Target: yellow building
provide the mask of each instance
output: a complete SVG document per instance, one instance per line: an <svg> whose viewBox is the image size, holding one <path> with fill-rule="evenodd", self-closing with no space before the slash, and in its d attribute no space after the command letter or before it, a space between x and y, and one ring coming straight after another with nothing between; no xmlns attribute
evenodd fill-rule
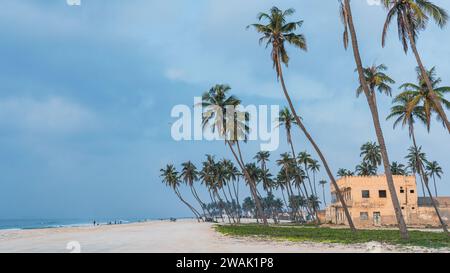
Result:
<svg viewBox="0 0 450 273"><path fill-rule="evenodd" d="M379 176L362 176L344 177L338 180L337 183L343 195L353 220L357 227L386 226L392 226L397 224L395 214L387 184L385 175ZM393 176L396 191L406 223L410 226L438 226L439 222L435 212L428 199L418 198L417 191L416 180L414 176ZM337 198L334 187L331 185L331 205L326 208L326 222L337 224L347 224L346 218L341 204ZM450 222L450 197L445 197L436 199L443 217L445 221Z"/></svg>

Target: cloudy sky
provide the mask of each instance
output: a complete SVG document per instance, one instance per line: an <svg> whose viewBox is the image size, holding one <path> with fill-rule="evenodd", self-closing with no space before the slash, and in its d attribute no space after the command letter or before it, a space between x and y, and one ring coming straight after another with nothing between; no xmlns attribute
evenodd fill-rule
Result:
<svg viewBox="0 0 450 273"><path fill-rule="evenodd" d="M176 104L192 105L194 97L216 83L228 83L245 104L286 105L272 70L269 51L258 45L258 35L244 27L256 21L257 12L267 10L275 4L284 9L292 7L297 11L293 19L305 20L301 30L307 37L309 51L305 53L289 48L291 63L286 73L286 81L301 115L335 170L342 167L352 169L359 161L359 146L375 137L366 100L355 98L356 76L351 53L344 51L341 40L342 32L336 0L312 1L301 0L265 1L258 0L196 1L175 0L165 1L141 0L82 0L80 6L69 6L65 1L1 0L0 19L0 82L0 218L144 218L189 215L187 211L161 183L158 176L160 168L170 161L177 164L190 159L199 164L206 153L230 157L222 142L176 142L170 137L171 109ZM394 95L400 83L415 80L415 62L412 56L403 54L396 33L392 28L385 50L380 47L380 35L385 11L371 1L353 0L353 7L365 65L384 63L395 80ZM443 83L450 85L450 63L446 60L450 53L450 28L441 29L431 24L428 30L421 35L418 46L428 67L435 65ZM450 172L448 135L439 124L433 123L431 135L419 125L417 137L430 159L439 161L446 173ZM401 162L410 143L406 130L392 130L392 122L382 122L391 159ZM299 132L294 131L296 149L314 152ZM388 114L391 98L379 98L381 120ZM245 146L245 157L249 161L260 146L256 141ZM450 195L450 183L445 173L443 180L437 182L441 193ZM288 148L283 134L280 149L273 153L272 161ZM448 0L433 1L450 10Z"/></svg>

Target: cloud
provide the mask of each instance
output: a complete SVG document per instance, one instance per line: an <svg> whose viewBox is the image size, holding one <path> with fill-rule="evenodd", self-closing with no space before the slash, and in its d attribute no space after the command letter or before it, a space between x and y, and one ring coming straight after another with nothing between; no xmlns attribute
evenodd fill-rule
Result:
<svg viewBox="0 0 450 273"><path fill-rule="evenodd" d="M14 98L8 98L0 100L0 126L4 129L8 130L8 128L29 132L36 133L67 134L76 133L93 127L96 123L95 115L90 111L82 106L61 97L52 97L42 100L31 98L16 97Z"/></svg>

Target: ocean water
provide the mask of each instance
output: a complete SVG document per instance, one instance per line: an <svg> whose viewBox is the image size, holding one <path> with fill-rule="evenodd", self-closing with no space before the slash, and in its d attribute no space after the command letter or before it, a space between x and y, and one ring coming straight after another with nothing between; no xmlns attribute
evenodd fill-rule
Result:
<svg viewBox="0 0 450 273"><path fill-rule="evenodd" d="M0 229L33 229L52 228L63 227L84 226L93 225L93 220L85 219L0 219ZM134 219L130 219L126 220L116 219L112 220L108 219L100 219L95 221L97 224L104 225L109 223L120 222L123 224L135 222L147 221L148 220Z"/></svg>

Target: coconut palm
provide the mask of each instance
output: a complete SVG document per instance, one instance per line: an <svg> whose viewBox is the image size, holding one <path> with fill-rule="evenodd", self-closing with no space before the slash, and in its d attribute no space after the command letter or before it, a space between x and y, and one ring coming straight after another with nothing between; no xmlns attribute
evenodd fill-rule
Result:
<svg viewBox="0 0 450 273"><path fill-rule="evenodd" d="M306 173L306 177L309 183L310 189L312 193L315 193L314 189L312 185L308 170L310 165L311 164L312 164L314 160L313 159L310 154L309 154L305 151L298 153L297 159L299 164L303 164L304 169Z"/></svg>
<svg viewBox="0 0 450 273"><path fill-rule="evenodd" d="M201 214L191 205L184 199L179 191L179 187L181 183L181 182L178 171L176 169L173 164L169 164L164 168L160 170L160 177L162 178L162 182L166 184L166 186L172 188L175 193L182 203L184 203L192 212L195 216L198 222L200 222L201 216Z"/></svg>
<svg viewBox="0 0 450 273"><path fill-rule="evenodd" d="M441 78L436 76L435 66L431 70L427 71L428 78L430 79L434 94L434 98L431 97L429 90L425 83L424 78L419 68L416 68L417 76L417 84L411 83L405 83L399 87L404 91L398 96L404 96L409 98L406 110L407 110L407 116L417 109L421 109L423 111L425 118L425 122L427 126L428 131L430 131L432 113L434 112L439 113L435 103L435 99L439 101L440 105L444 105L446 109L450 109L450 102L443 97L450 92L450 87L446 86L438 86L441 82ZM438 120L441 120L441 116L437 115Z"/></svg>
<svg viewBox="0 0 450 273"><path fill-rule="evenodd" d="M437 161L426 162L426 167L427 175L433 178L433 180L435 191L435 197L438 197L438 193L436 183L436 179L434 178L438 177L440 180L443 173L441 166L440 167Z"/></svg>
<svg viewBox="0 0 450 273"><path fill-rule="evenodd" d="M364 161L357 165L355 170L359 176L373 176L377 174L376 169L377 168L370 163L366 161Z"/></svg>
<svg viewBox="0 0 450 273"><path fill-rule="evenodd" d="M323 196L324 206L326 207L327 205L325 197L325 186L327 183L327 181L325 180L320 180L319 183L322 187L323 192Z"/></svg>
<svg viewBox="0 0 450 273"><path fill-rule="evenodd" d="M354 176L354 172L351 171L343 168L340 168L337 173L337 176L340 177Z"/></svg>
<svg viewBox="0 0 450 273"><path fill-rule="evenodd" d="M253 27L258 33L263 34L259 40L260 44L265 42L267 46L271 45L271 59L278 79L279 79L285 97L288 103L290 111L294 117L297 124L300 128L319 156L326 171L333 185L336 189L336 194L342 205L351 230L356 231L345 201L334 178L333 174L322 152L302 122L296 111L285 84L283 75L282 64L287 66L289 62L289 56L286 50L285 43L289 44L303 51L307 51L307 44L304 35L295 33L297 29L302 26L303 21L287 22L287 17L293 15L295 11L294 9L288 9L283 11L276 7L272 7L269 13L261 13L257 16L259 21L266 21L266 24L257 23L249 26Z"/></svg>
<svg viewBox="0 0 450 273"><path fill-rule="evenodd" d="M391 171L393 175L407 175L407 171L405 165L394 161L394 162L391 163Z"/></svg>
<svg viewBox="0 0 450 273"><path fill-rule="evenodd" d="M261 168L262 170L266 170L267 168L267 163L270 159L270 152L268 151L259 151L255 156L254 158L257 162L261 164Z"/></svg>
<svg viewBox="0 0 450 273"><path fill-rule="evenodd" d="M370 109L375 130L377 137L378 143L380 146L387 183L400 231L401 236L404 240L409 239L409 235L400 205L390 169L390 163L380 122L377 107L372 95L375 94L375 90L371 90L367 80L361 58L357 36L353 20L352 10L351 9L350 0L342 0L340 3L341 18L344 25L344 33L343 37L344 43L344 47L347 49L350 37L354 57L359 77L359 81L367 100Z"/></svg>
<svg viewBox="0 0 450 273"><path fill-rule="evenodd" d="M286 130L287 142L291 149L292 155L294 157L296 156L292 140L292 136L291 133L292 127L296 122L294 117L291 113L287 107L284 108L284 109L280 111L279 115L278 126L284 126L285 130Z"/></svg>
<svg viewBox="0 0 450 273"><path fill-rule="evenodd" d="M428 194L431 202L433 206L443 229L446 234L448 234L447 223L442 219L440 211L433 196L429 186L427 173L426 175L425 170L425 166L428 162L425 153L421 152L421 147L414 147L414 146L409 149L409 153L406 157L410 163L412 169L413 167L417 173L419 173L420 178L422 179Z"/></svg>
<svg viewBox="0 0 450 273"><path fill-rule="evenodd" d="M381 165L382 158L381 153L380 146L378 145L374 142L368 142L364 144L363 144L360 149L361 151L360 156L364 159L362 160L373 166L374 170L376 171L378 166Z"/></svg>
<svg viewBox="0 0 450 273"><path fill-rule="evenodd" d="M228 94L231 89L228 85L214 85L209 91L204 93L202 97L203 123L203 127L204 129L209 127L212 132L218 132L224 139L225 143L230 149L243 174L248 181L251 193L255 200L258 214L262 216L263 222L267 226L267 220L263 212L262 205L257 197L257 193L256 184L247 173L240 146L240 141L246 142L249 130L247 123L249 117L248 113L238 111L236 107L240 105L240 100L234 96ZM237 146L237 151L233 148Z"/></svg>
<svg viewBox="0 0 450 273"><path fill-rule="evenodd" d="M316 184L316 173L320 171L320 167L321 167L318 161L314 159L313 159L309 165L308 166L309 170L311 170L313 174L314 195L319 196L317 195Z"/></svg>
<svg viewBox="0 0 450 273"><path fill-rule="evenodd" d="M443 28L448 23L448 14L444 9L434 4L428 0L384 0L383 3L387 10L387 15L382 34L382 46L384 47L388 29L394 18L397 17L397 25L399 37L404 49L405 53L407 53L408 47L408 42L413 52L422 76L424 80L424 84L429 91L428 95L433 104L434 107L450 133L450 125L445 112L437 95L433 87L432 81L429 76L423 63L420 55L417 49L416 44L419 32L426 29L427 23L432 19L439 27Z"/></svg>
<svg viewBox="0 0 450 273"><path fill-rule="evenodd" d="M201 200L198 194L194 185L194 182L198 181L199 177L199 174L196 167L191 161L187 161L187 162L182 163L182 167L181 176L182 180L189 186L192 194L201 207L203 212L203 216L204 216L206 220L206 211L211 217L211 213L208 210L205 203Z"/></svg>

